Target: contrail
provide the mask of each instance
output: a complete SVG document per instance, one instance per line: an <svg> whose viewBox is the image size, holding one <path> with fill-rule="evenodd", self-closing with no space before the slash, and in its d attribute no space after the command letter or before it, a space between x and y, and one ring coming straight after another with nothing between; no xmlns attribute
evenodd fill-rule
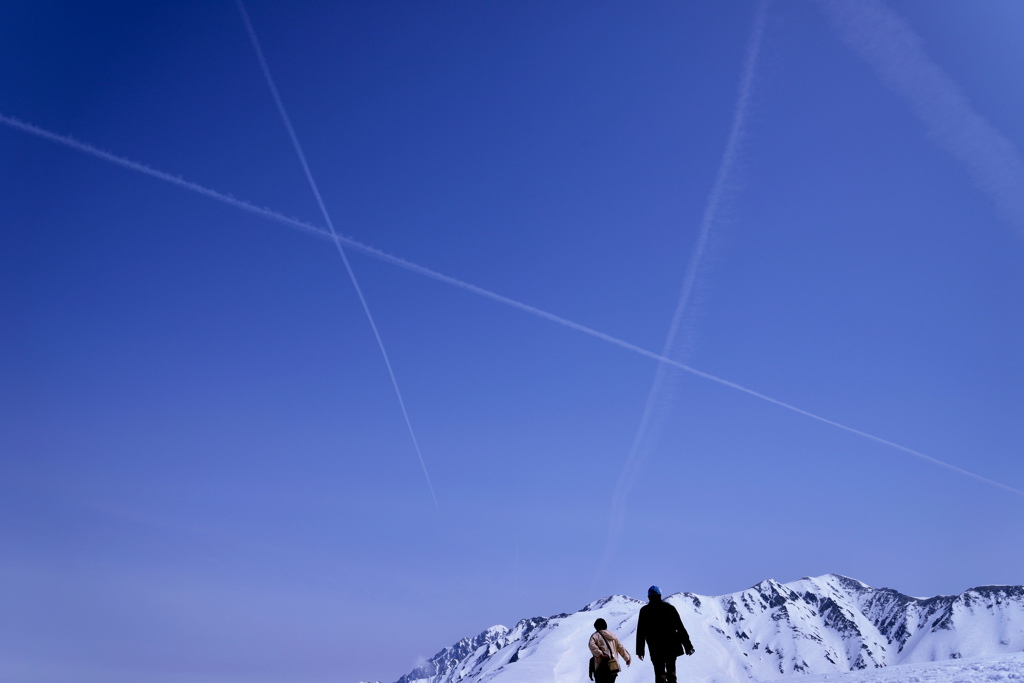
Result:
<svg viewBox="0 0 1024 683"><path fill-rule="evenodd" d="M739 86L737 100L726 146L701 221L698 239L689 260L681 292L661 355L665 357L677 357L680 353L674 353L680 328L691 299L697 276L707 248L712 228L718 218L719 210L727 191L727 182L738 157L740 145L746 128L754 75L766 22L767 0L762 0L758 6L752 31L746 47L746 54ZM611 500L609 529L604 552L591 586L591 593L612 560L618 546L625 520L627 499L639 478L649 450L648 437L655 439L662 421L654 412L659 403L672 366L660 362L657 368L632 445L615 486Z"/></svg>
<svg viewBox="0 0 1024 683"><path fill-rule="evenodd" d="M331 238L330 232L316 226L284 215L264 207L260 207L227 194L221 193L198 184L123 157L118 156L68 136L58 134L0 113L0 123L17 130L60 144L139 173L153 177L243 210L272 220L293 228L322 237Z"/></svg>
<svg viewBox="0 0 1024 683"><path fill-rule="evenodd" d="M1024 492L968 471L906 447L823 417L651 351L621 339L527 304L411 262L340 234L333 235L322 228L227 195L133 161L109 153L92 146L0 114L0 123L135 171L161 180L324 239L341 243L377 259L417 274L464 290L587 335L644 357L666 364L707 380L749 395L815 420L895 449L941 467L1015 494L1024 496Z"/></svg>
<svg viewBox="0 0 1024 683"><path fill-rule="evenodd" d="M65 135L58 134L0 113L0 122L7 126L68 147L139 173L153 177L243 210L333 242L341 255L369 321L383 356L425 476L435 504L438 502L414 433L388 357L381 341L380 336L344 251L341 245L348 244L388 262L395 263L401 259L388 258L384 253L336 233L328 219L329 231L314 225L211 189L171 174L111 153ZM317 191L317 201L323 206ZM302 158L304 169L306 164Z"/></svg>
<svg viewBox="0 0 1024 683"><path fill-rule="evenodd" d="M237 4L263 73L277 107L318 205L325 221L370 325L383 358L409 433L419 460L422 470L436 507L440 507L413 427L391 363L377 326L369 308L359 283L348 259L309 167L305 156L270 71L258 38L247 11L242 0L237 0Z"/></svg>
<svg viewBox="0 0 1024 683"><path fill-rule="evenodd" d="M937 143L965 166L976 185L987 194L1003 217L1016 229L1018 237L1024 241L1024 161L1019 150L990 123L974 109L963 92L951 77L931 59L922 47L923 41L907 22L879 0L819 0L819 5L837 30L842 40L873 68L884 83L909 104Z"/></svg>

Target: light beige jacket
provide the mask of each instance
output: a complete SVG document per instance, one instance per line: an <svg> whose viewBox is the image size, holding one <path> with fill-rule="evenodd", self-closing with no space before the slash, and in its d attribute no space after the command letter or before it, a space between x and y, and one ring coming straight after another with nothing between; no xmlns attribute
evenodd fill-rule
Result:
<svg viewBox="0 0 1024 683"><path fill-rule="evenodd" d="M614 633L608 630L594 632L589 641L589 648L592 653L598 660L602 657L609 659L621 653L628 666L631 662L631 655L622 644ZM611 649L609 653L609 645Z"/></svg>

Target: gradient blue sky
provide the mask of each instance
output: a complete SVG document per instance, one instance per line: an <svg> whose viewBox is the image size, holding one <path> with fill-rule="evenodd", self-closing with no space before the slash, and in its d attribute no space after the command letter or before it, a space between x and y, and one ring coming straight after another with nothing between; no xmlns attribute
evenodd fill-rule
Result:
<svg viewBox="0 0 1024 683"><path fill-rule="evenodd" d="M636 486L625 490L621 539L608 547L611 503L655 376L654 360L351 251L349 255L388 350L438 498L435 508L374 338L337 252L329 243L2 124L0 135L0 681L392 681L444 646L493 624L576 609L610 592L641 596L649 584L707 594L734 592L759 581L837 572L916 595L951 594L981 583L1024 583L1024 497L677 370L655 398L656 427L643 438ZM672 357L717 376L1019 490L1024 488L1024 225L1011 204L1024 193L1014 162L1024 148L1024 5L1008 0L971 3L925 0L887 4L904 33L1009 153L993 156L939 90L914 88L923 70L911 60L874 61L850 36L841 5L783 2L768 5L743 131ZM730 132L758 5L750 3L250 3L249 14L335 226L346 236L660 353ZM0 113L320 226L323 222L233 2L32 2L0 5Z"/></svg>

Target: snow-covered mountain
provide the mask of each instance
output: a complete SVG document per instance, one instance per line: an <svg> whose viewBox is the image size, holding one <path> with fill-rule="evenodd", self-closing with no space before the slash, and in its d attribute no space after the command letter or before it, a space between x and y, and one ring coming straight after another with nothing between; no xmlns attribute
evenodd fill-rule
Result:
<svg viewBox="0 0 1024 683"><path fill-rule="evenodd" d="M859 581L835 574L786 583L766 580L742 592L712 598L682 592L667 598L679 611L696 649L695 656L679 658L679 680L713 683L737 683L778 678L794 674L829 674L946 660L1024 652L1024 586L988 586L973 588L958 595L919 599L888 589L875 589ZM589 656L586 644L596 618L603 617L632 653L638 614L643 602L626 596L611 596L591 603L578 612L522 620L511 629L498 625L446 648L396 683L509 683L586 681ZM618 676L618 683L648 682L653 674L649 663L635 661Z"/></svg>

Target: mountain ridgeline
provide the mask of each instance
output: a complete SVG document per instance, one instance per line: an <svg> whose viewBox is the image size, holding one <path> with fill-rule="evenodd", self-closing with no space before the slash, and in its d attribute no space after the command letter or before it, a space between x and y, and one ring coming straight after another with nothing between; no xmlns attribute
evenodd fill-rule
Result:
<svg viewBox="0 0 1024 683"><path fill-rule="evenodd" d="M1024 586L982 586L951 597L913 598L890 589L875 589L859 581L835 574L783 584L769 579L741 592L717 597L680 593L665 598L677 607L696 649L695 656L679 658L679 680L713 683L743 683L802 673L825 674L880 668L888 666L1019 652L1024 651ZM519 683L549 681L586 682L589 653L586 645L596 617L603 617L632 653L635 649L635 633L641 601L623 596L611 596L591 603L578 612L522 620L511 629L498 625L446 648L396 683ZM624 666L617 683L648 681L653 674L648 663L635 660L630 668Z"/></svg>

